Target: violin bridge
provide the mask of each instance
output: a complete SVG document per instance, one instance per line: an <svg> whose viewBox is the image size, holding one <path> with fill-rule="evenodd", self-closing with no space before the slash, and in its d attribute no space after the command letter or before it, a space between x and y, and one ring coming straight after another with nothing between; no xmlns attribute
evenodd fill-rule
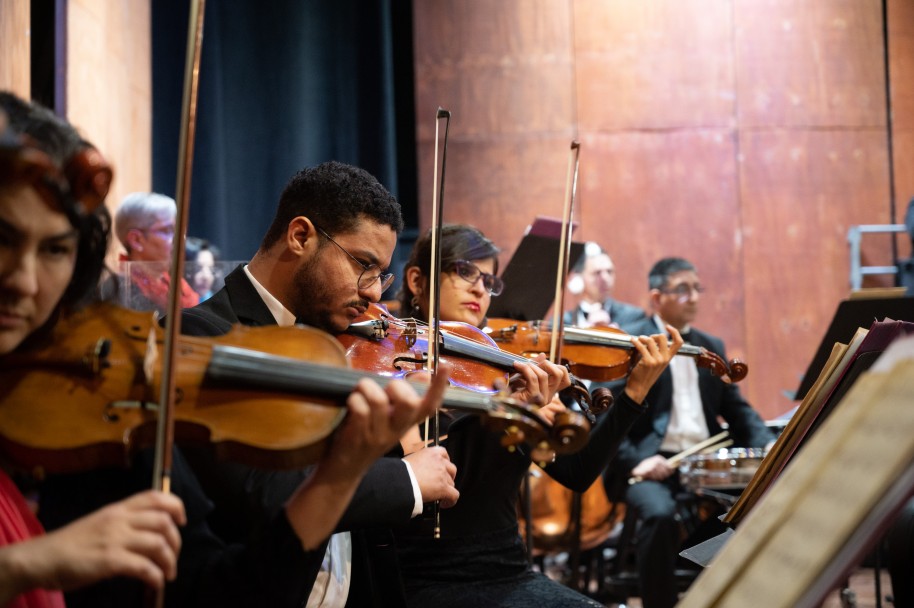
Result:
<svg viewBox="0 0 914 608"><path fill-rule="evenodd" d="M380 341L386 338L388 334L389 322L383 320L369 320L351 324L345 333L347 333L371 340Z"/></svg>

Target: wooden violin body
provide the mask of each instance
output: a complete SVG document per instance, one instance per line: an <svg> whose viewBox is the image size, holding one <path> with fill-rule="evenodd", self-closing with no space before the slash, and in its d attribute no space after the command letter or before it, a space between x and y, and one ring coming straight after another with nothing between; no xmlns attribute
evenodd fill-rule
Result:
<svg viewBox="0 0 914 608"><path fill-rule="evenodd" d="M583 378L596 381L610 381L626 376L636 361L633 357L634 349L629 335L621 330L610 327L584 329L573 327L565 327L563 332L561 353L563 363L568 365L574 374ZM505 319L490 319L486 331L501 348L507 351L528 356L542 352L548 352L552 333L550 329L537 322L523 322ZM678 351L677 356L689 356L695 359L697 366L707 368L725 382L738 382L747 376L748 366L736 358L727 363L718 355L702 347L686 344Z"/></svg>
<svg viewBox="0 0 914 608"><path fill-rule="evenodd" d="M11 460L28 467L38 464L49 472L66 472L126 464L135 451L152 445L159 401L161 331L152 315L101 304L60 323L46 346L4 357L0 374L0 443ZM332 336L306 328L238 328L219 338L182 337L179 345L175 436L179 442L207 443L221 456L271 468L287 468L315 461L324 451L324 443L345 413L339 397L308 395L281 388L274 357L299 358L307 350L310 361L346 366L345 354ZM242 378L243 371L231 371L232 365L248 369L254 380Z"/></svg>
<svg viewBox="0 0 914 608"><path fill-rule="evenodd" d="M4 357L0 369L0 448L15 465L57 473L126 465L137 450L153 445L161 381L159 365L162 333L151 314L129 311L106 304L95 306L59 323L46 342ZM176 352L177 368L174 436L177 442L209 445L220 457L270 469L299 468L320 458L328 440L345 415L344 402L361 378L369 377L383 385L391 379L351 369L341 344L328 334L308 327L239 327L218 338L180 337ZM502 443L509 447L526 441L544 454L573 452L585 444L588 430L587 422L569 418L550 425L537 415L534 406L452 388L445 395L445 406L482 415L489 426L503 433ZM414 386L422 394L425 385Z"/></svg>
<svg viewBox="0 0 914 608"><path fill-rule="evenodd" d="M347 331L337 336L353 367L390 377L407 378L413 374L425 372L429 354L429 329L427 325L412 319L401 320L395 317L379 304L371 304L365 314L355 320ZM497 394L496 384L507 381L506 370L513 370L513 359L503 356L495 342L480 330L465 323L453 322L441 322L442 346L440 360L451 368L450 381L452 385L487 394Z"/></svg>

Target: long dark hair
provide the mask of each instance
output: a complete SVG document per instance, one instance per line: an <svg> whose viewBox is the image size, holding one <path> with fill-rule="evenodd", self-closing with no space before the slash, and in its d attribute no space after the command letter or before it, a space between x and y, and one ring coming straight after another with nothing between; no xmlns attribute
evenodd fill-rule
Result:
<svg viewBox="0 0 914 608"><path fill-rule="evenodd" d="M440 240L441 262L440 266L443 271L451 269L458 260L472 261L493 258L495 262L494 273L498 272L498 256L500 249L476 228L465 224L451 224L442 227ZM429 230L416 241L409 258L404 267L404 279L409 268L418 267L423 276L429 277L431 260L431 231ZM397 296L400 306L401 316L414 310L413 298L417 295L410 290L408 283L405 279Z"/></svg>

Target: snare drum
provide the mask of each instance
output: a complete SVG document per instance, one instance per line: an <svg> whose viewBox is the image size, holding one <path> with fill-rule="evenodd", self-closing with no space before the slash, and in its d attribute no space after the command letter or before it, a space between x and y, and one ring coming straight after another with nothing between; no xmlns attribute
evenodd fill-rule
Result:
<svg viewBox="0 0 914 608"><path fill-rule="evenodd" d="M741 490L745 488L759 467L766 451L761 448L733 448L719 450L710 454L699 454L687 457L679 466L680 480L683 486L693 491L706 488L724 491L729 490Z"/></svg>

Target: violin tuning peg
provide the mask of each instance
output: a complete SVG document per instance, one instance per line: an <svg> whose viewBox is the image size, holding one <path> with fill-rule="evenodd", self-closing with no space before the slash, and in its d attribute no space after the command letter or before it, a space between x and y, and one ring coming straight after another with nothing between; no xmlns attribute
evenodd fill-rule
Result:
<svg viewBox="0 0 914 608"><path fill-rule="evenodd" d="M502 446L508 449L508 451L513 452L517 445L525 441L526 435L517 425L512 425L506 428L500 442Z"/></svg>
<svg viewBox="0 0 914 608"><path fill-rule="evenodd" d="M532 450L531 459L542 467L546 466L546 465L555 461L556 455L555 451L545 442L541 442Z"/></svg>

